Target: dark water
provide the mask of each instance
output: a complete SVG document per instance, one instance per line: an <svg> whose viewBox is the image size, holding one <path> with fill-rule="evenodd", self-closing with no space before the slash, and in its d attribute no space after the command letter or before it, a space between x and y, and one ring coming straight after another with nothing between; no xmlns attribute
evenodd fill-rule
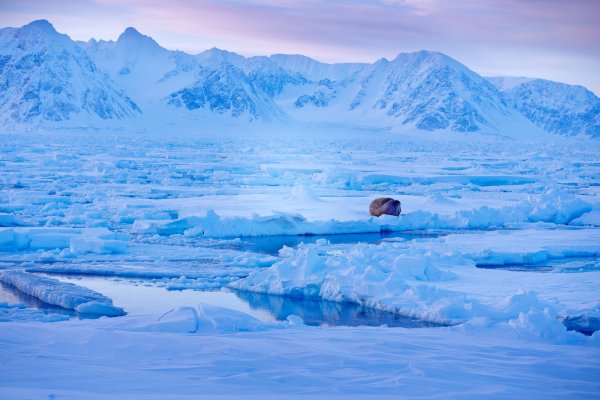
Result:
<svg viewBox="0 0 600 400"><path fill-rule="evenodd" d="M512 271L527 272L549 272L572 273L595 271L600 270L600 258L596 257L568 257L554 260L548 260L540 263L524 264L508 264L500 265L480 263L476 265L478 268L489 269L500 269Z"/></svg>
<svg viewBox="0 0 600 400"><path fill-rule="evenodd" d="M569 331L576 331L584 334L587 336L593 335L596 331L600 330L600 318L589 316L584 314L577 316L569 316L563 319L562 321Z"/></svg>
<svg viewBox="0 0 600 400"><path fill-rule="evenodd" d="M303 235L287 236L283 235L275 236L249 237L242 237L243 243L239 249L276 255L283 246L292 247L297 247L300 243L309 244L314 243L321 239L327 240L331 244L361 243L378 244L387 239L399 239L410 240L424 238L434 238L442 236L445 234L437 231L419 231L418 233L410 232L386 232L364 233L340 234L316 235Z"/></svg>

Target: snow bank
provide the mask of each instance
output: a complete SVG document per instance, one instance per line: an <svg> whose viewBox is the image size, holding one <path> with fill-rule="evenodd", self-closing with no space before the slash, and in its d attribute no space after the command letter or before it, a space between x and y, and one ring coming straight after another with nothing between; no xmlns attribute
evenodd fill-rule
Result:
<svg viewBox="0 0 600 400"><path fill-rule="evenodd" d="M125 314L124 310L118 307L113 306L112 300L104 296L99 293L83 287L30 273L18 270L8 270L0 272L0 281L4 282L29 295L37 298L46 303L62 307L67 309L71 309L83 314L90 314L110 316L119 316Z"/></svg>
<svg viewBox="0 0 600 400"><path fill-rule="evenodd" d="M204 217L192 216L172 221L136 220L132 227L132 233L149 235L156 234L165 236L179 234L183 234L189 237L219 237L286 235L360 233L436 229L445 230L468 229L488 229L508 227L517 224L543 222L558 224L567 224L592 210L592 206L578 198L550 188L537 197L528 199L516 205L495 208L484 206L476 209L460 210L448 216L420 210L401 215L399 218L387 216L346 221L331 220L308 220L300 214L279 213L267 216L254 215L250 217L221 217L211 210ZM293 190L299 192L301 196L314 197L304 186Z"/></svg>

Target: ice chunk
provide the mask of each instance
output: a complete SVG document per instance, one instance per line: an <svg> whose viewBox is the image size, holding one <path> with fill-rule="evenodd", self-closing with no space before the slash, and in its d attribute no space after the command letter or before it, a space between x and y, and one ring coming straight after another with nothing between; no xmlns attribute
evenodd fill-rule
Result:
<svg viewBox="0 0 600 400"><path fill-rule="evenodd" d="M21 226L25 224L22 220L22 219L17 216L13 214L9 214L0 212L0 227L4 227Z"/></svg>
<svg viewBox="0 0 600 400"><path fill-rule="evenodd" d="M369 218L365 210L365 218L345 220L329 219L322 220L310 219L301 214L277 212L270 215L262 215L223 217L211 209L204 216L190 216L172 221L136 220L132 227L132 233L167 236L184 234L189 237L210 237L214 238L248 236L360 233L402 231L432 229L486 229L509 227L518 224L544 222L556 224L568 224L591 210L591 205L570 194L553 189L549 189L536 197L532 197L518 203L497 208L485 205L480 207L453 211L454 213L445 215L423 210L416 210L402 214L400 218ZM295 186L291 198L305 204L320 200L307 186Z"/></svg>
<svg viewBox="0 0 600 400"><path fill-rule="evenodd" d="M340 302L352 302L371 307L400 313L407 316L416 317L434 322L450 322L463 321L475 312L479 312L481 306L474 301L467 299L464 294L429 286L427 282L454 280L456 275L433 264L442 261L433 256L409 255L391 243L377 245L357 244L347 251L336 253L323 253L318 245L308 245L287 253L286 258L274 264L271 268L255 272L246 278L234 282L229 285L234 288L249 291L308 298L318 298Z"/></svg>
<svg viewBox="0 0 600 400"><path fill-rule="evenodd" d="M527 312L521 312L517 318L508 321L508 325L514 329L521 338L528 340L534 340L538 339L556 342L561 342L568 341L570 338L575 341L581 340L580 335L574 332L567 331L567 327L561 322L554 311L548 308L541 309L532 309Z"/></svg>
<svg viewBox="0 0 600 400"><path fill-rule="evenodd" d="M88 301L90 302L82 303L75 307L75 311L76 311L82 314L89 314L109 316L120 316L125 314L123 309L119 308L107 303L98 301Z"/></svg>
<svg viewBox="0 0 600 400"><path fill-rule="evenodd" d="M75 254L85 254L89 253L102 254L122 254L127 252L127 242L119 240L105 240L93 238L81 237L75 237L70 240L70 251Z"/></svg>
<svg viewBox="0 0 600 400"><path fill-rule="evenodd" d="M105 228L86 228L82 229L72 228L38 227L34 228L0 228L0 250L38 250L69 249L76 254L94 253L103 254L120 254L126 252L128 239L127 235L113 233Z"/></svg>
<svg viewBox="0 0 600 400"><path fill-rule="evenodd" d="M559 224L566 224L592 210L592 206L572 195L562 192L555 188L550 188L541 193L538 199L532 201L533 208L529 216L530 221L536 221L553 222Z"/></svg>
<svg viewBox="0 0 600 400"><path fill-rule="evenodd" d="M584 214L570 222L570 225L587 226L591 226L600 227L600 210L595 209Z"/></svg>
<svg viewBox="0 0 600 400"><path fill-rule="evenodd" d="M125 315L124 310L118 307L113 306L112 300L99 293L83 287L19 270L8 270L0 272L0 281L4 282L29 295L37 298L46 303L77 311L82 313L111 316Z"/></svg>

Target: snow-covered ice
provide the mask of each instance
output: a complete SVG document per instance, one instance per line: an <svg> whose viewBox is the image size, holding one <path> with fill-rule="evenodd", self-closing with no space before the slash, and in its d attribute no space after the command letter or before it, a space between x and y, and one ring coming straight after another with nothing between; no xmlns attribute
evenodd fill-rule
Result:
<svg viewBox="0 0 600 400"><path fill-rule="evenodd" d="M203 135L158 135L154 133L86 132L4 135L0 137L0 281L0 347L0 398L106 398L199 398L230 397L277 398L294 396L329 397L505 398L509 397L594 398L600 390L596 377L600 374L600 248L599 145L591 140L530 143L484 136L391 136L390 132L324 129L307 132ZM420 328L335 326L306 326L298 315L284 315L283 300L333 303L342 309L349 303L424 321ZM367 213L370 200L385 195L402 201L402 216L374 218ZM45 308L9 295L14 289L57 307ZM119 318L77 319L88 312L110 316L128 312ZM266 294L275 296L257 306Z"/></svg>
<svg viewBox="0 0 600 400"><path fill-rule="evenodd" d="M0 281L14 287L18 290L36 298L48 304L59 306L67 309L71 309L83 314L91 314L111 316L115 316L124 315L123 310L113 305L111 300L101 294L79 286L67 283L63 283L54 279L44 277L23 271L16 270L0 271Z"/></svg>

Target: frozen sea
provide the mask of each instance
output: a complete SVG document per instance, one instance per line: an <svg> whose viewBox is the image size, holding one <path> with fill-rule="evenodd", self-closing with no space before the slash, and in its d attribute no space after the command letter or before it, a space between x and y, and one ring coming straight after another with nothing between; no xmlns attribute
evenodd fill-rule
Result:
<svg viewBox="0 0 600 400"><path fill-rule="evenodd" d="M90 132L31 133L0 136L0 397L5 399L194 398L596 398L600 397L600 147L597 141L576 138L531 142L481 135L395 135L385 131L322 129L303 132L246 132L188 135L166 133ZM370 217L367 206L376 197L394 197L402 202L401 216Z"/></svg>

